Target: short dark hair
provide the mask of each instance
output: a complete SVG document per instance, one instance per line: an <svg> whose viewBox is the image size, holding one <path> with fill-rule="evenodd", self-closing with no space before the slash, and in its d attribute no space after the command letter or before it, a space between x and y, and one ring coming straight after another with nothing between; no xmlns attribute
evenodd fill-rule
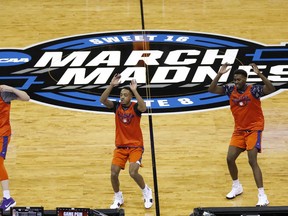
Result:
<svg viewBox="0 0 288 216"><path fill-rule="evenodd" d="M131 89L129 88L131 87L124 87L120 90L124 89L129 91L130 92L133 97L134 95Z"/></svg>
<svg viewBox="0 0 288 216"><path fill-rule="evenodd" d="M238 69L234 71L234 75L238 74L242 75L247 78L247 72L245 70L241 69Z"/></svg>

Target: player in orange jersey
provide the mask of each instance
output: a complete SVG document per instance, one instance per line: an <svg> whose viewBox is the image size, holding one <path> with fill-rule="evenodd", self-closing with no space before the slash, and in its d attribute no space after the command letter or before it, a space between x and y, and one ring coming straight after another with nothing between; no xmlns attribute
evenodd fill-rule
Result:
<svg viewBox="0 0 288 216"><path fill-rule="evenodd" d="M228 167L232 180L233 180L232 189L226 196L227 199L232 199L241 194L243 190L238 178L238 169L236 164L236 160L242 151L247 150L250 165L253 171L254 178L258 189L258 202L255 206L265 206L269 204L267 197L264 190L263 183L262 173L257 161L258 152L261 152L261 144L262 132L264 129L264 118L261 106L260 97L267 94L272 93L275 89L271 82L260 72L256 64L252 63L251 65L255 73L260 77L264 84L264 85L246 85L247 76L247 72L240 69L234 70L234 85L228 85L218 86L217 84L221 76L230 70L227 63L222 65L219 71L209 87L208 91L218 94L228 95L230 104L230 108L233 115L235 124L227 155L227 161Z"/></svg>
<svg viewBox="0 0 288 216"><path fill-rule="evenodd" d="M123 88L120 93L120 102L111 101L108 98L113 88L118 85L121 77L118 73L112 79L110 84L106 90L102 94L100 100L106 107L113 110L115 114L116 133L114 154L111 167L111 181L114 192L114 201L110 208L113 209L119 208L124 202L123 196L120 190L119 176L121 169L124 169L127 161L129 161L129 173L130 175L142 190L145 208L151 208L153 203L152 194L152 190L146 185L142 176L138 173L144 149L142 132L140 126L141 114L147 110L146 105L144 101L137 91L137 84L135 80L131 80L130 88ZM134 93L135 98L136 96L137 103L131 101Z"/></svg>
<svg viewBox="0 0 288 216"><path fill-rule="evenodd" d="M26 92L17 89L6 85L0 85L0 139L1 137L0 146L1 151L0 154L0 177L3 194L3 199L0 208L4 211L8 210L12 207L16 205L15 200L10 196L8 175L6 169L4 165L4 161L6 156L7 150L11 135L10 116L10 108L12 100L17 100L28 101L30 98Z"/></svg>

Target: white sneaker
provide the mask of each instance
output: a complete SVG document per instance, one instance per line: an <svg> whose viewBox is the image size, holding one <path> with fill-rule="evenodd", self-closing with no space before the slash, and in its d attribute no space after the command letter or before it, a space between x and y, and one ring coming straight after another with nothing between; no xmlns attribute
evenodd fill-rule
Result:
<svg viewBox="0 0 288 216"><path fill-rule="evenodd" d="M122 204L124 203L124 199L122 193L123 192L118 192L118 193L114 195L114 201L112 205L111 204L110 209L119 209Z"/></svg>
<svg viewBox="0 0 288 216"><path fill-rule="evenodd" d="M243 188L241 184L237 184L239 185L232 185L232 189L226 196L227 199L232 199L239 195L243 193Z"/></svg>
<svg viewBox="0 0 288 216"><path fill-rule="evenodd" d="M262 195L258 194L258 204L257 202L256 207L264 206L268 206L269 204L269 202L267 198L267 195L265 194Z"/></svg>
<svg viewBox="0 0 288 216"><path fill-rule="evenodd" d="M148 209L152 207L153 203L153 200L152 191L147 185L147 190L143 191L143 195L144 203L145 208Z"/></svg>

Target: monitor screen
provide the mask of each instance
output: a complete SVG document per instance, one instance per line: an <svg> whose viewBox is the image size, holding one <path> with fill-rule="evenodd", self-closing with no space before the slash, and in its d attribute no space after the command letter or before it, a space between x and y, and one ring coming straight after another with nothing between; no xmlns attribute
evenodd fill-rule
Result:
<svg viewBox="0 0 288 216"><path fill-rule="evenodd" d="M88 208L70 208L58 207L57 209L56 207L56 212L57 216L89 216L90 209Z"/></svg>
<svg viewBox="0 0 288 216"><path fill-rule="evenodd" d="M9 210L11 211L11 216L44 216L44 208L42 207L13 207Z"/></svg>

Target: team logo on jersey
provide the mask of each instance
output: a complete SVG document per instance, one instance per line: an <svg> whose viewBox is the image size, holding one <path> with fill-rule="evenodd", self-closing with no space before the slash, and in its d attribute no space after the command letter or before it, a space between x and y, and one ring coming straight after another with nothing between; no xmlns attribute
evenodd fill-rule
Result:
<svg viewBox="0 0 288 216"><path fill-rule="evenodd" d="M248 96L244 96L242 97L233 99L233 103L237 105L238 106L243 107L247 105L249 101L250 102L251 101Z"/></svg>
<svg viewBox="0 0 288 216"><path fill-rule="evenodd" d="M131 113L126 114L128 113L124 113L118 112L118 116L121 121L125 124L127 125L131 123L131 122L134 117L135 116Z"/></svg>
<svg viewBox="0 0 288 216"><path fill-rule="evenodd" d="M222 64L226 62L231 63L231 71L222 76L218 83L229 83L233 81L232 72L236 69L244 69L248 74L248 83L261 83L261 79L253 72L249 64L254 61L264 74L276 87L278 91L287 88L288 50L287 44L270 46L247 40L228 36L194 32L170 31L119 31L71 36L41 43L22 49L0 49L0 83L8 84L28 92L32 100L39 103L65 108L86 111L105 113L109 112L99 100L101 94L109 84L113 76L117 73L121 74L120 86L112 91L111 100L119 100L120 89L130 83L132 79L136 79L138 84L138 91L143 97L151 114L179 113L206 110L229 106L229 100L227 96L217 95L207 92L208 87Z"/></svg>

